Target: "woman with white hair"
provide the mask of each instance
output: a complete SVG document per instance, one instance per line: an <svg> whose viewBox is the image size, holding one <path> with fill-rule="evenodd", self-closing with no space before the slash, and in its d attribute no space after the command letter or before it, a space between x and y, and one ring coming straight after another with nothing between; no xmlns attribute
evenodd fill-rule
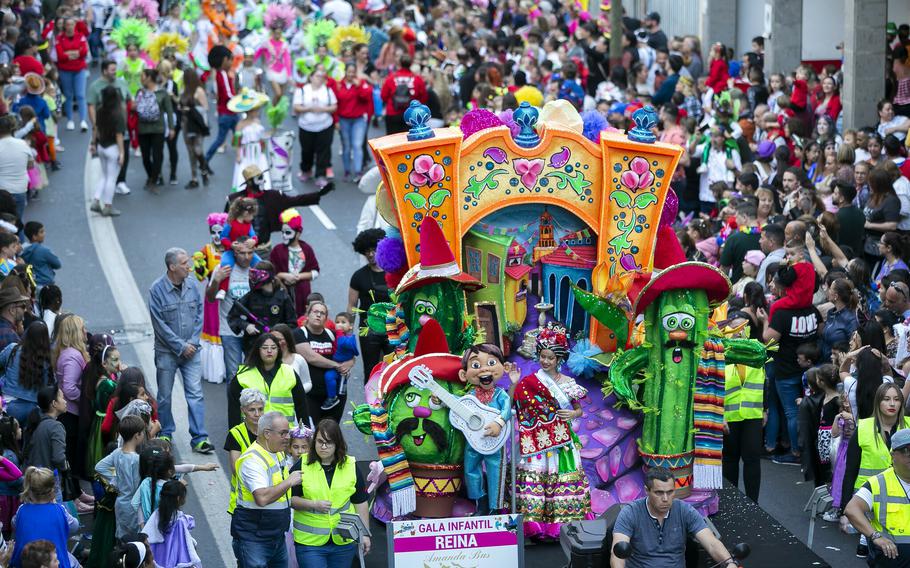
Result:
<svg viewBox="0 0 910 568"><path fill-rule="evenodd" d="M237 484L235 464L238 458L257 438L258 422L263 413L265 404L265 395L257 389L251 388L246 388L241 391L239 399L241 411L244 417L244 421L230 429L223 447L229 454L231 478L231 491L228 512L232 513L236 505L236 490Z"/></svg>

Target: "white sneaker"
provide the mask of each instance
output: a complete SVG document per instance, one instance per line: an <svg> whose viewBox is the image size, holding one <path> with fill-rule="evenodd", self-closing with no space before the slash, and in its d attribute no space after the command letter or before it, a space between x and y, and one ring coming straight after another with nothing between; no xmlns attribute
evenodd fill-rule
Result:
<svg viewBox="0 0 910 568"><path fill-rule="evenodd" d="M134 156L137 157L141 157L141 152L140 148L137 147L134 152Z"/></svg>
<svg viewBox="0 0 910 568"><path fill-rule="evenodd" d="M835 508L836 509L831 509L822 515L822 519L827 522L838 522L841 515L839 510Z"/></svg>
<svg viewBox="0 0 910 568"><path fill-rule="evenodd" d="M130 188L123 182L119 182L116 187L115 192L120 195L129 195L131 192Z"/></svg>
<svg viewBox="0 0 910 568"><path fill-rule="evenodd" d="M225 146L223 145L218 148L217 153L221 154L225 153Z"/></svg>
<svg viewBox="0 0 910 568"><path fill-rule="evenodd" d="M226 292L223 290L219 290L216 294L215 296L216 300L223 300L226 296Z"/></svg>
<svg viewBox="0 0 910 568"><path fill-rule="evenodd" d="M55 144L55 150L58 152L63 152L66 150L65 149L59 142L59 138L58 140Z"/></svg>
<svg viewBox="0 0 910 568"><path fill-rule="evenodd" d="M87 132L88 128L88 124L84 120L80 122L80 129L82 133Z"/></svg>
<svg viewBox="0 0 910 568"><path fill-rule="evenodd" d="M72 131L75 129L75 125L74 121L70 120L67 123L66 128L68 131Z"/></svg>

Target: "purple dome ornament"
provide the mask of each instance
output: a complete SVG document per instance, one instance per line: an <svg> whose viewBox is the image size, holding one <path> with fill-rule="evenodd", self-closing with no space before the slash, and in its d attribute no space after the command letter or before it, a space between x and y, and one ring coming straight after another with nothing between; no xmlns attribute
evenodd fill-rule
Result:
<svg viewBox="0 0 910 568"><path fill-rule="evenodd" d="M466 113L462 119L460 125L463 135L464 140L476 133L488 129L503 125L503 121L492 111L485 109L475 109Z"/></svg>
<svg viewBox="0 0 910 568"><path fill-rule="evenodd" d="M672 226L678 217L679 207L678 197L673 189L669 188L667 193L659 222L659 227Z"/></svg>

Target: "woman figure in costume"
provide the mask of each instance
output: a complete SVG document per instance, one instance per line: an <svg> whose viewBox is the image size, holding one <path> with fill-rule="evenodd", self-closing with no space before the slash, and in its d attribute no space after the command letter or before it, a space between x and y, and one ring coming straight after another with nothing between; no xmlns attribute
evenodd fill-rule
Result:
<svg viewBox="0 0 910 568"><path fill-rule="evenodd" d="M180 2L173 2L169 5L167 15L158 22L158 29L161 34L176 34L185 39L190 38L193 32L193 26L182 17L182 7ZM180 53L183 54L187 51L185 45Z"/></svg>
<svg viewBox="0 0 910 568"><path fill-rule="evenodd" d="M272 100L273 104L277 103L283 96L292 71L290 51L287 43L283 38L284 32L293 22L295 15L292 7L284 4L269 4L264 17L265 23L270 31L270 37L259 47L254 56L256 60L263 58L266 65L266 75L272 90Z"/></svg>
<svg viewBox="0 0 910 568"><path fill-rule="evenodd" d="M559 537L560 524L590 517L592 513L589 487L579 452L580 441L573 431L571 421L583 415L579 402L588 392L571 378L560 373L560 368L569 355L568 342L565 328L550 322L538 337L536 349L540 368L536 373L518 379L517 373L509 374L514 386L512 394L518 420L519 448L520 455L516 476L517 508L524 516L524 534L530 538L554 540Z"/></svg>
<svg viewBox="0 0 910 568"><path fill-rule="evenodd" d="M212 25L212 30L207 39L207 53L216 45L222 45L228 48L233 54L233 61L231 69L235 71L243 61L243 52L239 45L234 41L237 33L237 27L233 21L233 17L236 11L236 2L232 0L202 0L202 9Z"/></svg>
<svg viewBox="0 0 910 568"><path fill-rule="evenodd" d="M321 19L307 25L304 34L304 44L306 51L309 55L296 59L294 67L295 81L299 84L306 83L308 77L315 69L318 64L323 65L329 78L338 81L344 77L344 64L336 58L330 54L328 44L335 32L336 26L335 21L328 19Z"/></svg>
<svg viewBox="0 0 910 568"><path fill-rule="evenodd" d="M117 27L111 34L111 39L116 42L118 46L126 51L126 56L118 65L117 77L123 80L126 84L131 96L127 104L127 124L130 142L130 146L138 153L138 117L134 108L135 97L141 86L141 78L144 70L153 66L143 55L142 51L148 44L153 29L145 20L136 18L128 18L120 21Z"/></svg>
<svg viewBox="0 0 910 568"><path fill-rule="evenodd" d="M217 301L211 302L204 300L203 326L201 340L202 377L208 382L217 383L223 382L225 378L225 370L219 330L219 310ZM194 272L199 282L207 282L211 274L220 264L223 247L221 243L220 235L227 221L227 213L209 213L207 220L212 239L193 255Z"/></svg>
<svg viewBox="0 0 910 568"><path fill-rule="evenodd" d="M261 186L265 190L271 187L268 159L266 153L268 134L259 117L261 107L268 102L268 97L262 93L245 89L228 102L228 109L236 113L246 113L244 118L237 125L235 137L237 144L236 159L231 192L238 191L245 181L242 171L249 166L255 165L263 172L264 180Z"/></svg>

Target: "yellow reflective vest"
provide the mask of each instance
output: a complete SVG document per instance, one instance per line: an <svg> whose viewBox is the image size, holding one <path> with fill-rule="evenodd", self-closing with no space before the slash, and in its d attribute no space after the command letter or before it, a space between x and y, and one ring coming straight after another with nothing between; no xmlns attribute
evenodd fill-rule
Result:
<svg viewBox="0 0 910 568"><path fill-rule="evenodd" d="M856 432L857 441L861 451L861 457L858 474L853 490L859 489L867 479L878 474L891 467L892 463L890 451L882 438L875 430L874 417L858 420ZM910 428L910 417L904 417L904 428Z"/></svg>
<svg viewBox="0 0 910 568"><path fill-rule="evenodd" d="M356 479L355 458L347 455L345 463L336 465L330 488L321 463L317 461L310 464L301 461L301 472L303 495L308 500L327 500L331 502L330 513L315 513L308 510L295 510L293 514L293 534L295 543L310 546L321 546L326 544L330 537L335 545L349 544L354 541L340 537L332 531L340 519L340 513L354 513L355 509L350 500L356 489Z"/></svg>
<svg viewBox="0 0 910 568"><path fill-rule="evenodd" d="M297 378L292 368L285 364L280 364L279 368L270 385L267 385L259 370L255 368L246 368L236 376L241 388L253 388L260 391L266 398L264 409L264 413L275 411L281 412L287 419L292 428L296 425L294 402L292 392L297 383Z"/></svg>
<svg viewBox="0 0 910 568"><path fill-rule="evenodd" d="M241 454L247 450L251 444L248 430L244 422L228 430L240 447ZM231 487L228 510L228 513L232 514L236 506L237 492L236 488L237 486L239 466L235 462L235 468L232 473L231 482Z"/></svg>
<svg viewBox="0 0 910 568"><path fill-rule="evenodd" d="M236 474L235 490L237 497L235 506L253 509L258 508L251 490L244 484L239 472L244 462L249 459L258 460L264 465L269 476L271 485L276 486L283 482L288 476L288 472L283 453L277 454L277 460L262 446L257 442L252 442L238 459L235 466ZM275 502L285 501L289 503L290 497L290 490L283 497Z"/></svg>
<svg viewBox="0 0 910 568"><path fill-rule="evenodd" d="M874 529L888 535L897 544L910 544L910 500L892 467L868 479L872 495L873 502L871 523Z"/></svg>
<svg viewBox="0 0 910 568"><path fill-rule="evenodd" d="M761 419L763 415L763 395L765 372L763 368L754 368L743 365L726 365L725 370L724 418L726 422L736 422L751 419Z"/></svg>

